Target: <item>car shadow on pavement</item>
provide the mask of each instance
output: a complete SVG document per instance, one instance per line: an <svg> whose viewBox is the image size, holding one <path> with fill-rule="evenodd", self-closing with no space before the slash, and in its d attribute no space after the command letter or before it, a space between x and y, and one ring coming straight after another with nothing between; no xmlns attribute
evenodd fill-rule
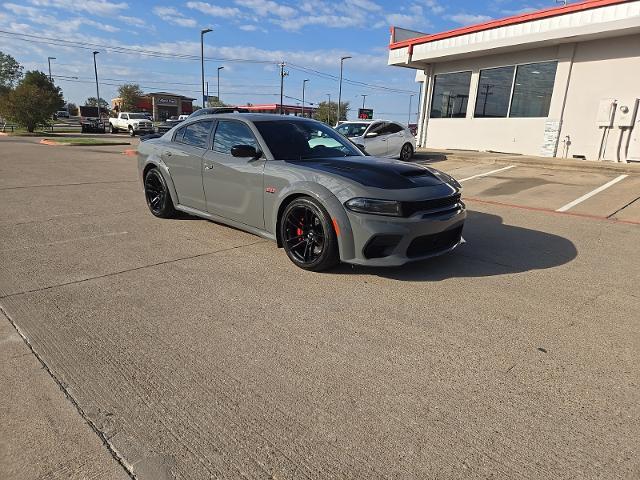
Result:
<svg viewBox="0 0 640 480"><path fill-rule="evenodd" d="M441 162L447 160L447 155L443 152L415 152L413 157L409 160L412 162L416 162L417 161L423 164L427 164Z"/></svg>
<svg viewBox="0 0 640 480"><path fill-rule="evenodd" d="M463 233L466 243L461 245L453 252L426 260L407 264L401 267L382 268L342 265L331 272L339 274L372 274L391 279L406 281L437 281L449 278L493 276L553 268L571 262L577 255L577 249L571 241L561 236L516 226L504 224L500 216L469 210Z"/></svg>

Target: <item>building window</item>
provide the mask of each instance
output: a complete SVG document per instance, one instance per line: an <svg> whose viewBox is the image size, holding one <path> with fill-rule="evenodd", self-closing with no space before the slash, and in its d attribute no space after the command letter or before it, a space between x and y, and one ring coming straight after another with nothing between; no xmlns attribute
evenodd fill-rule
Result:
<svg viewBox="0 0 640 480"><path fill-rule="evenodd" d="M546 62L522 65L518 65L515 77L515 83L511 102L510 117L547 117L549 112L549 108L554 85L557 65L557 61Z"/></svg>
<svg viewBox="0 0 640 480"><path fill-rule="evenodd" d="M506 117L508 113L515 66L506 66L503 67L481 70L476 101L474 117L479 118L502 118Z"/></svg>
<svg viewBox="0 0 640 480"><path fill-rule="evenodd" d="M431 111L430 118L465 118L466 114L470 88L471 72L465 72L441 74L435 76Z"/></svg>

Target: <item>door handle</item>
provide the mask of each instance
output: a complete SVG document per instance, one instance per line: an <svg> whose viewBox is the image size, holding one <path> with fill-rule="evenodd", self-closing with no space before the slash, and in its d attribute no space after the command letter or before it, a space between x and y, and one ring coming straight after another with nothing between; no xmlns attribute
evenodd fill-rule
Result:
<svg viewBox="0 0 640 480"><path fill-rule="evenodd" d="M165 151L164 154L166 156L172 156L172 152L170 151Z"/></svg>
<svg viewBox="0 0 640 480"><path fill-rule="evenodd" d="M209 164L211 165L205 165L204 168L206 170L210 170L214 168L214 164Z"/></svg>

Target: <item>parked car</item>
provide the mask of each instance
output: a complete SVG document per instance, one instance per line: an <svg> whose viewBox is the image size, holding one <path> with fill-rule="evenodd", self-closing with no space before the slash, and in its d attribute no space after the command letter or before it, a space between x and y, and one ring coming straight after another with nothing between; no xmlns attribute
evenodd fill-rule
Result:
<svg viewBox="0 0 640 480"><path fill-rule="evenodd" d="M371 156L382 157L398 158L404 161L410 160L415 152L416 144L416 139L407 126L394 121L373 120L371 121L354 121L344 122L337 126L336 130L348 138L356 144L363 147Z"/></svg>
<svg viewBox="0 0 640 480"><path fill-rule="evenodd" d="M190 115L182 114L177 117L178 120L183 121L181 120L186 120L189 116Z"/></svg>
<svg viewBox="0 0 640 480"><path fill-rule="evenodd" d="M213 114L232 113L247 113L250 111L244 108L228 107L209 107L205 108L202 108L195 111L187 118L191 118L203 115Z"/></svg>
<svg viewBox="0 0 640 480"><path fill-rule="evenodd" d="M55 118L69 118L69 112L68 112L65 110L59 110L61 111L57 111L55 115Z"/></svg>
<svg viewBox="0 0 640 480"><path fill-rule="evenodd" d="M138 148L138 166L148 206L153 215L163 218L173 217L177 210L229 225L275 241L283 249L294 264L304 269L316 271L327 269L339 262L376 266L395 266L449 252L459 245L466 213L459 183L448 175L431 168L388 159L366 157L351 142L323 123L306 118L263 114L223 114L192 117L163 136L141 143Z"/></svg>
<svg viewBox="0 0 640 480"><path fill-rule="evenodd" d="M79 106L80 115L81 133L106 133L105 121L101 118L101 114L104 114L104 108L100 113L97 106Z"/></svg>
<svg viewBox="0 0 640 480"><path fill-rule="evenodd" d="M170 130L170 129L183 122L186 119L179 119L179 117L174 119L170 118L165 121L162 123L156 126L156 133L160 133L163 134Z"/></svg>
<svg viewBox="0 0 640 480"><path fill-rule="evenodd" d="M120 112L117 117L109 118L109 122L111 133L118 133L120 130L127 131L130 136L133 136L137 134L144 134L153 133L153 127L152 122L147 119L144 113Z"/></svg>

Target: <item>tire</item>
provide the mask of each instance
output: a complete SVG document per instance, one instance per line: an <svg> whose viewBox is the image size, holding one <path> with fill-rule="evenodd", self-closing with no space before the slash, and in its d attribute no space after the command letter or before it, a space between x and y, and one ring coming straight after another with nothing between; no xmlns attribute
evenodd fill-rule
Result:
<svg viewBox="0 0 640 480"><path fill-rule="evenodd" d="M176 213L165 179L157 168L152 168L146 173L144 181L145 198L150 211L155 216L161 218L170 218L175 217Z"/></svg>
<svg viewBox="0 0 640 480"><path fill-rule="evenodd" d="M132 127L130 126L128 129L128 133L130 137L134 137L135 135L135 133Z"/></svg>
<svg viewBox="0 0 640 480"><path fill-rule="evenodd" d="M114 126L112 125L114 124L110 124L110 132L111 134L115 134L118 133L118 129Z"/></svg>
<svg viewBox="0 0 640 480"><path fill-rule="evenodd" d="M408 161L412 158L414 151L413 153L413 148L411 144L409 143L405 143L402 147L400 153L400 160L404 161Z"/></svg>
<svg viewBox="0 0 640 480"><path fill-rule="evenodd" d="M330 216L319 202L309 197L301 197L295 199L287 206L282 214L278 228L282 245L289 259L297 266L303 269L317 272L329 269L339 263L339 256L337 239L335 234Z"/></svg>

